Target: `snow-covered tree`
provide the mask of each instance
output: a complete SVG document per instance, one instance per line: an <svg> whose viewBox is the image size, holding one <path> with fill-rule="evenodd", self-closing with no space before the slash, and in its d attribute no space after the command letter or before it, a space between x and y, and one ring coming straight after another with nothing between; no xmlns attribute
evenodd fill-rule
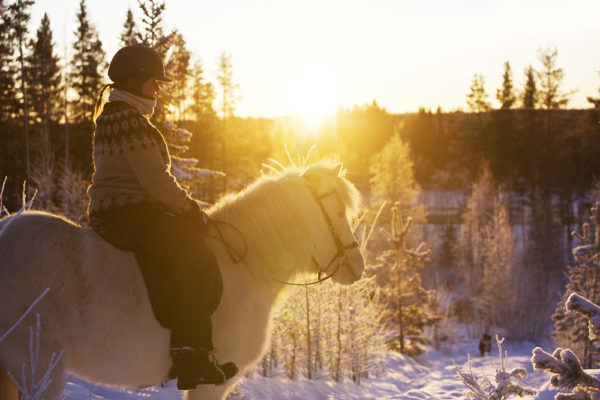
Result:
<svg viewBox="0 0 600 400"><path fill-rule="evenodd" d="M537 346L533 351L532 362L535 369L545 370L553 374L550 380L551 387L566 393L560 393L555 396L555 400L600 400L600 378L587 372L583 368L579 359L570 349L557 348L551 355ZM565 310L569 312L576 312L588 321L588 334L590 340L597 340L600 333L600 307L587 299L573 292L568 298L565 304Z"/></svg>
<svg viewBox="0 0 600 400"><path fill-rule="evenodd" d="M296 283L301 285L289 288L289 297L275 316L272 331L271 348L261 363L260 372L265 376L271 376L278 368L283 369L290 379L294 379L300 375L317 379L327 376L338 382L348 379L360 385L361 379L370 375L380 375L383 371L383 357L387 350L386 343L390 336L389 331L385 326L385 319L388 308L385 297L371 266L367 266L368 276L349 286L335 285L329 279L317 285L304 286L301 281ZM378 220L376 216L370 231L372 232ZM367 235L362 240L367 243L372 235ZM361 230L367 228L362 224Z"/></svg>
<svg viewBox="0 0 600 400"><path fill-rule="evenodd" d="M463 222L461 231L459 231L453 251L456 264L465 284L465 298L459 313L459 318L479 320L474 302L481 290L480 286L483 279L484 263L483 240L486 223L494 208L494 199L498 197L499 191L493 181L488 167L484 165L477 180L473 185L462 218Z"/></svg>
<svg viewBox="0 0 600 400"><path fill-rule="evenodd" d="M388 316L394 335L388 342L390 348L406 355L413 356L420 354L424 351L423 345L428 344L429 341L425 333L425 328L438 322L440 317L433 312L430 306L430 300L431 294L423 288L420 273L428 260L429 252L424 243L413 249L407 247L407 240L411 225L411 219L402 220L396 207L392 208L392 216L390 230L386 234L390 248L377 258L380 263L378 267L379 281L383 284L385 294L389 299L390 308Z"/></svg>
<svg viewBox="0 0 600 400"><path fill-rule="evenodd" d="M594 234L589 223L584 224L582 234L573 231L573 236L582 243L573 249L573 255L577 264L567 267L567 282L565 291L552 317L555 325L553 336L556 342L563 347L569 347L582 361L585 368L591 368L600 355L597 348L594 344L595 340L590 339L587 331L588 321L579 314L568 312L563 305L572 293L576 293L595 303L600 303L600 261L598 256L600 252L600 219L599 202L592 209L592 221L594 225Z"/></svg>
<svg viewBox="0 0 600 400"><path fill-rule="evenodd" d="M370 165L370 178L371 191L378 204L384 201L395 203L397 211L402 218L410 217L417 223L425 222L426 212L424 206L417 201L422 189L415 179L414 164L410 156L410 146L401 139L397 131L385 145L381 151L373 156Z"/></svg>
<svg viewBox="0 0 600 400"><path fill-rule="evenodd" d="M517 309L516 304L517 298L514 293L513 266L515 262L514 245L514 234L508 220L507 210L503 201L498 196L494 203L492 213L483 230L481 251L483 256L481 281L479 282L478 295L474 298L486 330L493 327L495 328L506 327L514 317L513 311Z"/></svg>
<svg viewBox="0 0 600 400"><path fill-rule="evenodd" d="M171 87L167 87L158 94L158 102L152 122L157 125L166 140L172 160L172 171L182 185L188 189L193 189L194 185L210 176L223 174L216 171L198 168L198 160L188 155L189 146L192 136L191 132L169 121L169 118L177 118L170 110L174 107L174 95L177 87L186 87L189 74L185 71L189 70L189 53L185 48L185 42L179 33L173 32L167 35L163 35L163 14L165 10L165 3L157 0L137 0L142 13L141 36L141 43L153 48L166 58L165 63L167 70L167 74L173 74L174 81Z"/></svg>
<svg viewBox="0 0 600 400"><path fill-rule="evenodd" d="M515 235L510 223L506 195L492 180L489 170L484 166L480 175L473 187L462 216L463 225L458 234L455 249L455 259L465 285L464 298L461 302L460 317L475 328L475 334L480 334L491 329L508 331L515 336L525 336L520 330L520 321L521 309L527 306L525 296L518 290L521 276L515 248Z"/></svg>
<svg viewBox="0 0 600 400"><path fill-rule="evenodd" d="M390 138L380 151L371 157L369 170L371 191L374 205L379 205L385 202L394 204L399 220L411 217L414 225L408 244L412 245L422 240L422 233L419 229L419 224L425 223L427 216L427 211L423 203L419 201L422 190L415 177L414 164L410 155L410 146L401 137L397 131ZM391 219L391 207L383 208L381 219L382 223L389 224ZM374 246L387 241L383 240L374 240Z"/></svg>

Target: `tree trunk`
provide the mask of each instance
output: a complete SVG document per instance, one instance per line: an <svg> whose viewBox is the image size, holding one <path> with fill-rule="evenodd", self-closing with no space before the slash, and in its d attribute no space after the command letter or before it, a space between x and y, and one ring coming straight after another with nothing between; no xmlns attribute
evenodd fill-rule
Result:
<svg viewBox="0 0 600 400"><path fill-rule="evenodd" d="M18 21L17 22L19 29L19 57L21 68L21 86L23 98L24 109L24 125L25 147L26 180L29 181L30 173L29 146L28 116L28 100L26 87L25 74L25 68L23 52L23 33L21 28L22 22L21 23L22 2L23 1L19 0L19 3L17 17Z"/></svg>
<svg viewBox="0 0 600 400"><path fill-rule="evenodd" d="M292 356L290 366L290 371L289 376L291 380L294 380L295 376L295 369L296 353L297 349L296 336L296 332L292 332Z"/></svg>
<svg viewBox="0 0 600 400"><path fill-rule="evenodd" d="M334 380L339 383L341 376L340 372L341 360L342 347L341 338L341 316L343 308L342 301L342 290L343 289L339 288L338 295L337 323L337 330L336 334L337 344L337 352L334 367Z"/></svg>
<svg viewBox="0 0 600 400"><path fill-rule="evenodd" d="M312 357L311 338L310 315L310 306L308 292L308 286L305 286L306 313L306 329L307 351L307 375L308 379L313 379L312 368Z"/></svg>

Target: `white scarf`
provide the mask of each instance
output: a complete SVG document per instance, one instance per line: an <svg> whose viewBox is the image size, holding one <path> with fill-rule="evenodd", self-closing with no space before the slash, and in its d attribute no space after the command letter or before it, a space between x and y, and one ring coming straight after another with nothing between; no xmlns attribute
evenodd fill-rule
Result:
<svg viewBox="0 0 600 400"><path fill-rule="evenodd" d="M156 99L152 99L140 97L133 94L127 91L122 90L118 89L114 89L110 92L108 100L111 101L120 101L124 102L128 104L137 110L141 114L145 116L150 116L154 113L154 109L156 105Z"/></svg>

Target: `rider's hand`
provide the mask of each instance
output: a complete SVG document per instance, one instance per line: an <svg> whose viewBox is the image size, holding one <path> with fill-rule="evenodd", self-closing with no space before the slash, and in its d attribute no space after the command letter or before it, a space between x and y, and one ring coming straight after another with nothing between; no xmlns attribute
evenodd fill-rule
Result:
<svg viewBox="0 0 600 400"><path fill-rule="evenodd" d="M189 223L201 233L203 234L207 233L208 229L209 218L207 214L203 211L200 204L194 201L194 204L191 205L190 210L182 214L182 217L188 219Z"/></svg>

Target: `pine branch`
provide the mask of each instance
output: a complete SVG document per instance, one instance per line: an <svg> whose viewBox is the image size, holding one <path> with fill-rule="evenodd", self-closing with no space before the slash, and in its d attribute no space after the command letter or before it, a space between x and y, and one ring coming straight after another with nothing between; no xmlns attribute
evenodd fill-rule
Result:
<svg viewBox="0 0 600 400"><path fill-rule="evenodd" d="M589 340L597 340L600 336L600 307L576 293L572 293L569 297L565 305L567 311L574 311L580 314L589 320L588 326L589 330Z"/></svg>
<svg viewBox="0 0 600 400"><path fill-rule="evenodd" d="M585 372L582 367L578 358L571 350L558 348L551 354L545 352L540 347L536 347L533 351L533 355L531 360L535 370L545 370L555 374L551 378L550 382L553 388L572 391L576 389L582 389L587 388L596 393L600 388L600 379Z"/></svg>

